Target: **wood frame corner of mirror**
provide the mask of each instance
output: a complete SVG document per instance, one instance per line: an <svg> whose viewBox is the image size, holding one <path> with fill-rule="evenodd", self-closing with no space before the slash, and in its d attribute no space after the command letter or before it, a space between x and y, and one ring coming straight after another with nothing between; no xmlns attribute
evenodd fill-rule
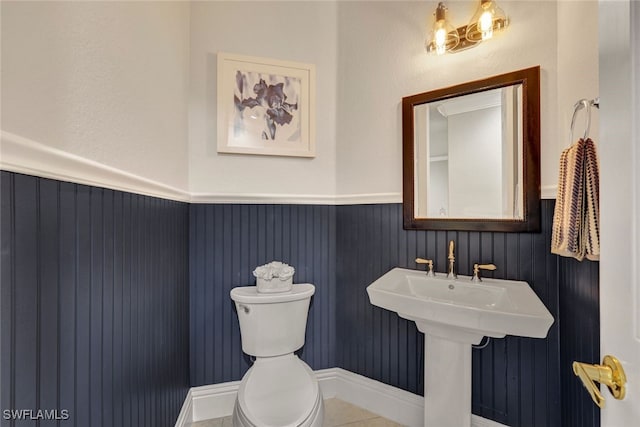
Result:
<svg viewBox="0 0 640 427"><path fill-rule="evenodd" d="M540 200L540 67L537 66L409 96L402 98L403 180L403 217L405 229L517 232L535 232L540 230L541 211ZM428 142L434 132L444 127L440 132L446 135L445 149L440 142ZM490 130L478 137L473 127L474 120ZM486 124L487 120L481 114L494 114L497 124ZM496 186L483 186L482 181L489 174ZM435 179L435 170L444 176L444 184ZM486 200L490 200L498 208L485 207ZM482 167L495 172L495 176L482 171ZM498 145L488 150L482 144ZM431 203L437 195L443 202ZM423 136L427 143L416 141ZM438 150L446 150L444 155L438 154ZM435 211L440 203L440 215ZM496 104L491 99L499 99ZM513 104L505 104L505 99Z"/></svg>

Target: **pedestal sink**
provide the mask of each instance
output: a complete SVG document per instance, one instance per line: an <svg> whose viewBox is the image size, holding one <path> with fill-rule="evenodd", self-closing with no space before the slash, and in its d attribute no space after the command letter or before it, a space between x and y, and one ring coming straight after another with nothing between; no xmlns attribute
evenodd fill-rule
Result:
<svg viewBox="0 0 640 427"><path fill-rule="evenodd" d="M448 279L444 276L428 277L425 272L395 267L368 286L367 291L371 304L396 312L399 316L415 322L419 331L425 333L425 427L469 427L471 422L471 345L480 343L484 336L499 338L509 335L539 338L544 338L554 320L551 314L526 282L484 278L481 283L471 282L470 277L458 276L458 280Z"/></svg>

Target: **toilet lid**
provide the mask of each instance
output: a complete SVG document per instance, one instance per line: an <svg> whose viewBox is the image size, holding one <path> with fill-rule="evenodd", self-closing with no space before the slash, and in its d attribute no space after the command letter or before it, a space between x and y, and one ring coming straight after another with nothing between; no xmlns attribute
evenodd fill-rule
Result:
<svg viewBox="0 0 640 427"><path fill-rule="evenodd" d="M293 355L281 357L258 359L254 365L247 374L247 378L242 381L241 388L238 396L244 412L255 425L264 426L298 426L308 417L317 402L319 389L315 376L309 367Z"/></svg>

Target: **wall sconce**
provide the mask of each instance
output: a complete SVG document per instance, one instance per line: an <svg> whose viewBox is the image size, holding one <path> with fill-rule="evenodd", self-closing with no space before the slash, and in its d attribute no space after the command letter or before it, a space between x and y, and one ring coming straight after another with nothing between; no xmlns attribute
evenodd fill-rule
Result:
<svg viewBox="0 0 640 427"><path fill-rule="evenodd" d="M502 9L498 6L494 0L481 0L478 8L467 25L461 27L455 28L446 20L446 7L443 2L439 3L434 14L435 20L433 28L426 43L426 49L428 53L433 53L440 55L446 52L452 53L468 49L475 46L481 42L492 38L493 34L504 30L509 24L509 20Z"/></svg>

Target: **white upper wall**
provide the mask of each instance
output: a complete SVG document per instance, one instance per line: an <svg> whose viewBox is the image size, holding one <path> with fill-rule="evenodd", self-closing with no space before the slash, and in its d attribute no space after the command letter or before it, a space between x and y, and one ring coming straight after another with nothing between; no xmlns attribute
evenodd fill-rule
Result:
<svg viewBox="0 0 640 427"><path fill-rule="evenodd" d="M568 145L569 124L576 99L598 96L597 1L499 1L513 22L506 33L476 48L456 54L437 57L425 54L424 41L437 1L397 1L117 2L2 2L2 130L155 181L198 194L228 194L249 197L255 194L317 196L329 202L333 195L387 195L383 199L400 201L402 181L401 100L404 96L536 65L541 65L542 185L551 196L556 183L559 153ZM316 64L317 79L316 120L317 158L304 158L216 154L216 55L218 51ZM449 17L454 25L465 25L478 1L448 1ZM593 113L592 135L597 135L597 112Z"/></svg>
<svg viewBox="0 0 640 427"><path fill-rule="evenodd" d="M335 2L309 2L305 1L285 2L213 2L192 2L191 9L191 68L189 138L190 165L189 170L190 191L197 194L221 194L244 195L253 194L331 196L336 193L336 139L337 6ZM221 154L216 153L216 104L217 52L223 52L315 64L317 76L316 89L316 158L307 158Z"/></svg>
<svg viewBox="0 0 640 427"><path fill-rule="evenodd" d="M189 47L189 2L9 2L3 1L1 5L2 69L1 85L2 101L2 130L53 148L83 157L139 176L182 189L187 189L187 114Z"/></svg>

